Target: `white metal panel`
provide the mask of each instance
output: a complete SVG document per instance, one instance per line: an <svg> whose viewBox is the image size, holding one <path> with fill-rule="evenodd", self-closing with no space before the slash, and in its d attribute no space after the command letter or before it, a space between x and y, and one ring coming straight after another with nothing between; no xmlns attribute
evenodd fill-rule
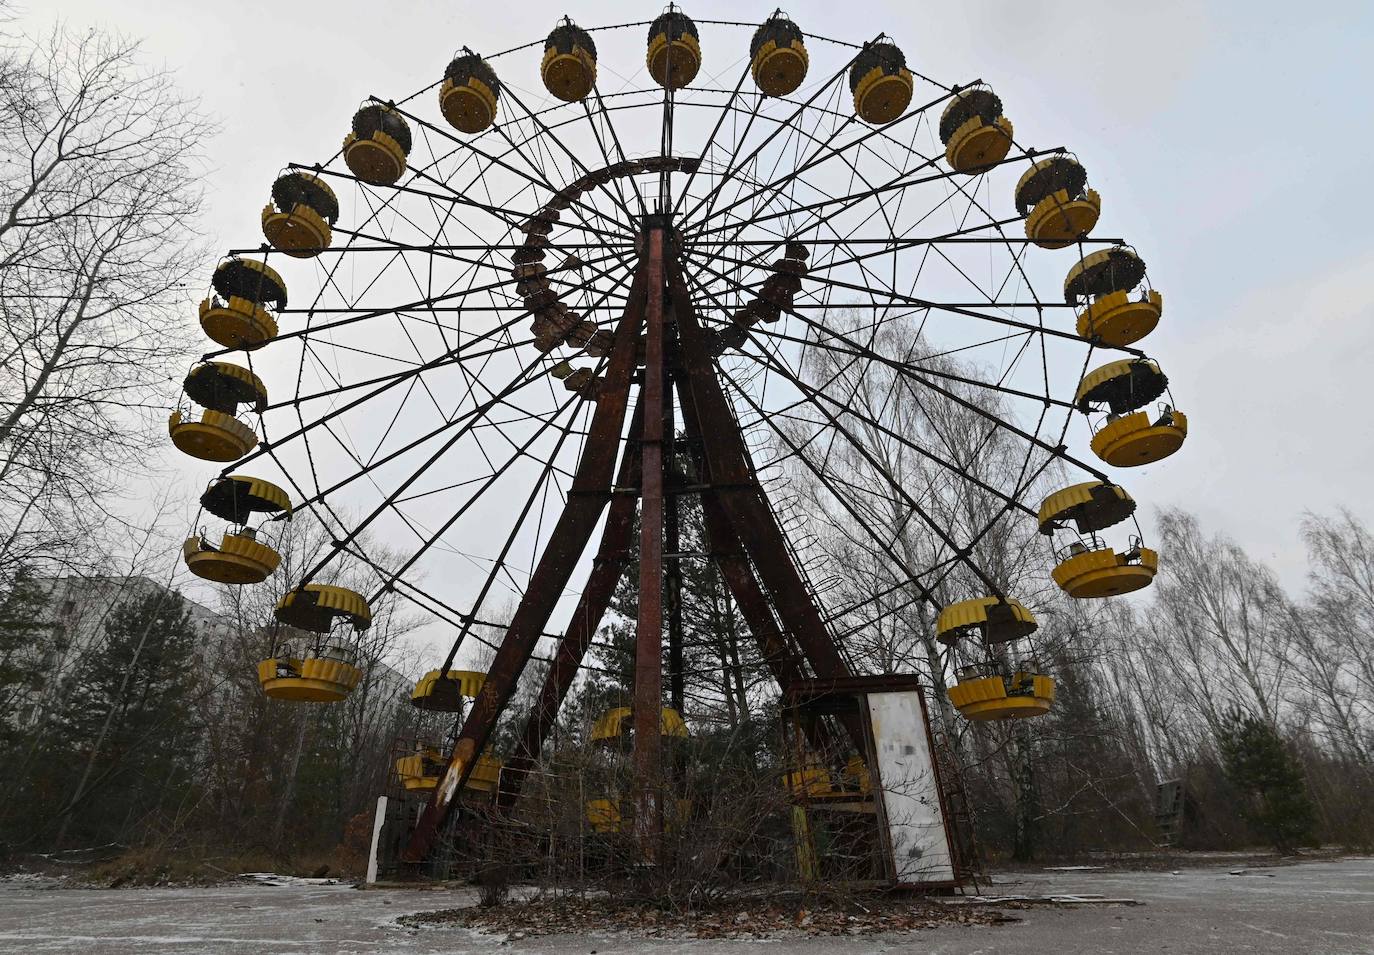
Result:
<svg viewBox="0 0 1374 955"><path fill-rule="evenodd" d="M867 699L874 739L882 802L887 826L897 882L903 885L950 882L954 879L952 859L921 699L917 691L869 693Z"/></svg>
<svg viewBox="0 0 1374 955"><path fill-rule="evenodd" d="M378 857L381 833L384 827L388 797L382 794L378 799L374 819L374 824L365 883L372 884L377 881L379 865Z"/></svg>

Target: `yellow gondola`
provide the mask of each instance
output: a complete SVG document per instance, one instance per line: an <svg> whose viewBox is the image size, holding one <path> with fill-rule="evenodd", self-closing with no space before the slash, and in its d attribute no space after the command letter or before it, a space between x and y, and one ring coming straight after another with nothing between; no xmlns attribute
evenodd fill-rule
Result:
<svg viewBox="0 0 1374 955"><path fill-rule="evenodd" d="M278 602L274 611L275 618L283 624L314 633L329 633L336 622L343 621L351 624L355 630L362 631L371 626L372 618L370 606L361 595L349 589L333 585L308 583L285 594Z"/></svg>
<svg viewBox="0 0 1374 955"><path fill-rule="evenodd" d="M219 478L212 481L200 498L200 504L208 512L224 520L240 525L246 523L254 512L273 514L291 510L290 498L283 489L262 479L237 474Z"/></svg>
<svg viewBox="0 0 1374 955"><path fill-rule="evenodd" d="M1157 572L1159 555L1153 550L1137 545L1120 554L1110 547L1091 550L1079 545L1071 549L1069 556L1054 568L1053 579L1066 593L1075 598L1096 598L1120 595L1142 589L1151 583Z"/></svg>
<svg viewBox="0 0 1374 955"><path fill-rule="evenodd" d="M265 263L233 257L226 260L217 267L212 278L213 294L201 303L199 314L200 323L207 336L224 347L251 350L261 347L277 335L278 328L276 320L268 310L268 304L278 310L287 306L287 290L279 274Z"/></svg>
<svg viewBox="0 0 1374 955"><path fill-rule="evenodd" d="M871 795L871 776L862 757L855 755L850 757L843 769L837 772L813 763L801 769L787 772L781 778L782 785L795 797L824 802L864 800Z"/></svg>
<svg viewBox="0 0 1374 955"><path fill-rule="evenodd" d="M1123 488L1100 481L1091 481L1073 485L1059 490L1046 497L1038 512L1039 530L1047 535L1072 523L1080 533L1090 534L1124 521L1134 513L1137 503Z"/></svg>
<svg viewBox="0 0 1374 955"><path fill-rule="evenodd" d="M481 755L477 760L465 784L465 788L485 793L494 793L499 785L500 773L504 765L499 758L488 755Z"/></svg>
<svg viewBox="0 0 1374 955"><path fill-rule="evenodd" d="M233 475L215 479L200 497L201 506L209 513L239 527L225 533L219 546L213 545L201 534L184 542L183 555L188 568L200 577L222 583L243 584L262 582L275 571L281 559L277 551L257 539L257 532L246 525L254 513L278 513L290 510L290 500L285 491L271 483L244 475Z"/></svg>
<svg viewBox="0 0 1374 955"><path fill-rule="evenodd" d="M183 556L188 569L201 578L222 583L238 585L260 583L275 571L280 561L280 556L274 549L256 540L249 530L238 533L225 533L219 545L213 545L203 536L199 535L184 541Z"/></svg>
<svg viewBox="0 0 1374 955"><path fill-rule="evenodd" d="M617 707L610 710L597 719L593 726L590 738L592 742L603 742L622 739L633 729L633 711L631 707ZM690 735L681 716L675 709L664 707L660 714L661 736L675 738L686 738Z"/></svg>
<svg viewBox="0 0 1374 955"><path fill-rule="evenodd" d="M184 382L185 394L206 409L198 420L186 417L181 410L175 411L169 420L169 434L175 446L184 453L200 459L221 462L233 461L248 453L258 442L254 431L234 417L240 404L251 404L260 412L267 404L267 391L260 379L248 369L228 362L213 361L201 364L190 372Z"/></svg>
<svg viewBox="0 0 1374 955"><path fill-rule="evenodd" d="M361 680L362 671L347 658L347 654L327 648L322 654L303 658L283 656L261 661L258 666L259 680L265 694L271 698L300 702L337 702L345 699Z"/></svg>
<svg viewBox="0 0 1374 955"><path fill-rule="evenodd" d="M983 172L1005 159L1012 145L1013 125L1003 114L1001 100L993 91L984 87L974 87L957 92L943 111L939 125L939 135L946 148L946 161L955 172L971 175Z"/></svg>
<svg viewBox="0 0 1374 955"><path fill-rule="evenodd" d="M1162 314L1162 295L1146 286L1138 295L1131 294L1145 280L1145 264L1133 250L1124 246L1096 251L1086 256L1069 271L1064 284L1066 302L1076 307L1083 306L1077 317L1077 331L1081 337L1113 346L1126 346L1142 339L1156 328Z"/></svg>
<svg viewBox="0 0 1374 955"><path fill-rule="evenodd" d="M1041 533L1049 535L1072 524L1079 534L1089 535L1086 541L1074 540L1052 573L1056 583L1071 596L1077 598L1096 598L1128 593L1145 587L1152 581L1157 565L1157 555L1134 540L1129 550L1119 554L1097 539L1097 532L1126 520L1135 512L1136 503L1123 488L1100 481L1092 481L1072 485L1050 494L1041 505L1038 514Z"/></svg>
<svg viewBox="0 0 1374 955"><path fill-rule="evenodd" d="M912 98L913 82L911 74L906 68L904 53L888 39L866 45L856 58L849 72L849 84L853 97L856 114L871 125L881 125L895 120L905 112Z"/></svg>
<svg viewBox="0 0 1374 955"><path fill-rule="evenodd" d="M430 670L418 681L411 695L411 704L418 709L441 712L461 712L463 698L472 699L478 695L486 679L486 673L464 670L448 670L441 680L440 670Z"/></svg>
<svg viewBox="0 0 1374 955"><path fill-rule="evenodd" d="M789 95L799 88L805 78L809 65L809 58L801 29L782 13L775 13L755 31L750 44L751 71L757 87L767 96L781 97Z"/></svg>
<svg viewBox="0 0 1374 955"><path fill-rule="evenodd" d="M1177 451L1187 436L1187 417L1166 404L1153 422L1147 413L1137 410L1163 396L1169 381L1157 364L1149 359L1140 358L1115 361L1090 372L1082 379L1075 397L1075 405L1085 414L1104 407L1108 412L1108 420L1093 436L1091 446L1097 457L1114 466L1131 467L1155 462Z"/></svg>
<svg viewBox="0 0 1374 955"><path fill-rule="evenodd" d="M496 117L501 89L495 73L488 63L476 54L467 53L454 58L447 67L439 95L441 112L450 125L464 133L476 134L491 126Z"/></svg>
<svg viewBox="0 0 1374 955"><path fill-rule="evenodd" d="M1021 178L1016 188L1015 199L1018 213L1025 217L1025 235L1037 246L1048 249L1062 248L1087 236L1096 225L1101 212L1101 200L1097 192L1086 186L1086 170L1074 159L1065 155L1055 155L1035 163Z"/></svg>
<svg viewBox="0 0 1374 955"><path fill-rule="evenodd" d="M339 206L333 190L320 177L301 171L293 171L280 176L272 186L271 199L262 211L261 222L264 236L273 247L289 256L300 258L314 257L331 245L332 227L338 220Z"/></svg>
<svg viewBox="0 0 1374 955"><path fill-rule="evenodd" d="M701 53L698 31L693 21L685 14L675 9L659 15L651 24L648 33L646 62L650 75L658 85L670 90L680 89L690 84L696 76L701 65Z"/></svg>
<svg viewBox="0 0 1374 955"><path fill-rule="evenodd" d="M1010 676L995 674L978 676L975 667L961 671L959 681L947 690L947 696L962 716L972 721L982 722L1037 717L1048 713L1053 703L1055 692L1055 681L1024 664Z"/></svg>
<svg viewBox="0 0 1374 955"><path fill-rule="evenodd" d="M551 94L566 102L580 101L590 93L595 86L597 67L597 51L590 34L575 25L567 16L546 38L544 57L541 64L541 79Z"/></svg>
<svg viewBox="0 0 1374 955"><path fill-rule="evenodd" d="M399 781L405 790L425 792L435 790L447 767L447 763L438 749L425 746L414 754L398 758L395 767ZM499 758L487 755L479 757L464 786L465 790L486 794L496 792L503 764Z"/></svg>
<svg viewBox="0 0 1374 955"><path fill-rule="evenodd" d="M1090 371L1081 379L1074 401L1079 410L1087 413L1092 407L1105 405L1112 413L1120 414L1141 407L1161 397L1167 389L1168 379L1155 361L1144 358L1134 358L1114 361Z"/></svg>
<svg viewBox="0 0 1374 955"><path fill-rule="evenodd" d="M412 147L411 131L404 118L393 109L383 104L371 103L358 110L353 117L350 131L345 138L343 145L344 160L349 169L361 180L373 185L391 185L397 182L405 172L408 155Z"/></svg>
<svg viewBox="0 0 1374 955"><path fill-rule="evenodd" d="M989 645L1001 644L1028 636L1039 627L1033 614L1015 599L987 596L957 602L944 607L936 620L936 639L947 645L969 636L978 635Z"/></svg>

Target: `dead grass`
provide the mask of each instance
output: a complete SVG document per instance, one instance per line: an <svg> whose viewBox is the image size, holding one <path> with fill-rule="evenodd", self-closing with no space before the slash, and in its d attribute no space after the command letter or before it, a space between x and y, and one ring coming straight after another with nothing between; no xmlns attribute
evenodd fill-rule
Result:
<svg viewBox="0 0 1374 955"><path fill-rule="evenodd" d="M625 903L606 898L576 898L538 899L492 907L477 906L420 913L399 919L400 923L419 928L429 925L457 925L517 940L528 937L569 934L622 935L641 938L752 939L856 935L911 931L957 924L986 925L1020 921L1013 917L989 909L957 908L895 896L877 894L845 900L805 898L798 895L732 899L688 912Z"/></svg>
<svg viewBox="0 0 1374 955"><path fill-rule="evenodd" d="M137 849L127 851L115 858L77 869L65 866L63 873L75 881L89 885L109 887L171 885L213 885L232 881L245 872L265 872L304 877L356 878L359 874L353 854L341 848L331 853L280 854L258 849L234 852L187 849Z"/></svg>

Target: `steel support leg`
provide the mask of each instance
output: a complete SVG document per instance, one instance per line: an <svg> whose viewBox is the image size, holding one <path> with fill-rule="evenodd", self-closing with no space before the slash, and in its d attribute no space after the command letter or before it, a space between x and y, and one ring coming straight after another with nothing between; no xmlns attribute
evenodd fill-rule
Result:
<svg viewBox="0 0 1374 955"><path fill-rule="evenodd" d="M763 583L784 626L793 635L817 677L824 679L849 676L849 671L821 615L797 569L751 465L738 422L716 374L677 259L669 258L665 265L671 303L676 317L684 376L683 387L684 415L689 404L695 417L707 466L707 479ZM855 745L862 753L864 741L856 720L844 723Z"/></svg>
<svg viewBox="0 0 1374 955"><path fill-rule="evenodd" d="M478 695L454 745L447 768L408 843L403 859L411 863L423 862L441 826L447 818L501 714L516 689L517 683L610 497L612 479L620 446L631 375L635 366L639 332L644 316L646 278L642 267L636 272L625 310L617 328L608 368L566 505L553 530Z"/></svg>
<svg viewBox="0 0 1374 955"><path fill-rule="evenodd" d="M637 496L622 492L612 499L593 568L547 675L538 701L527 718L515 753L502 770L497 807L508 811L517 801L529 771L538 756L596 632L600 625L630 556ZM640 480L640 461L638 443L642 435L643 403L637 402L616 484L620 491L638 487Z"/></svg>
<svg viewBox="0 0 1374 955"><path fill-rule="evenodd" d="M663 622L664 471L663 462L664 426L662 410L664 399L664 229L659 225L646 230L646 252L645 359L641 400L645 410L641 451L639 590L634 679L634 752L637 798L634 830L645 861L657 861L662 825L662 741L661 737Z"/></svg>

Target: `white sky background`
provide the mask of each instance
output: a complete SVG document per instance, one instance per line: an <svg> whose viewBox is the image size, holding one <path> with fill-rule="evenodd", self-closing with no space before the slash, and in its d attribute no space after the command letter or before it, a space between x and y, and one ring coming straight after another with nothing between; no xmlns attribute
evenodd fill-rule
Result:
<svg viewBox="0 0 1374 955"><path fill-rule="evenodd" d="M1034 146L1068 145L1081 158L1105 204L1098 234L1124 236L1139 250L1166 302L1165 321L1142 345L1168 372L1177 404L1189 415L1191 436L1180 453L1155 467L1119 472L1141 505L1147 534L1153 504L1177 504L1199 513L1207 529L1225 531L1300 590L1304 567L1297 526L1303 509L1328 511L1344 504L1374 524L1369 487L1374 455L1368 420L1374 392L1374 311L1368 286L1374 260L1370 166L1374 3L1024 2L873 2L788 4L786 10L805 30L857 42L885 31L900 44L913 68L950 84L983 78L1000 94L1021 141ZM74 28L97 24L144 38L148 57L171 68L223 128L212 146L205 231L216 248L260 243L258 213L283 162L322 160L335 152L353 111L367 94L399 98L437 79L458 45L491 52L541 38L565 10L584 26L652 18L658 3L242 3L63 0L51 6L31 4L19 26L34 32L61 18ZM684 9L697 19L763 19L776 3L693 0ZM538 51L529 51L526 76L501 76L524 89L538 88ZM719 70L748 52L706 48L706 70ZM647 82L639 62L603 64L641 84ZM187 469L188 495L204 481L206 468Z"/></svg>

